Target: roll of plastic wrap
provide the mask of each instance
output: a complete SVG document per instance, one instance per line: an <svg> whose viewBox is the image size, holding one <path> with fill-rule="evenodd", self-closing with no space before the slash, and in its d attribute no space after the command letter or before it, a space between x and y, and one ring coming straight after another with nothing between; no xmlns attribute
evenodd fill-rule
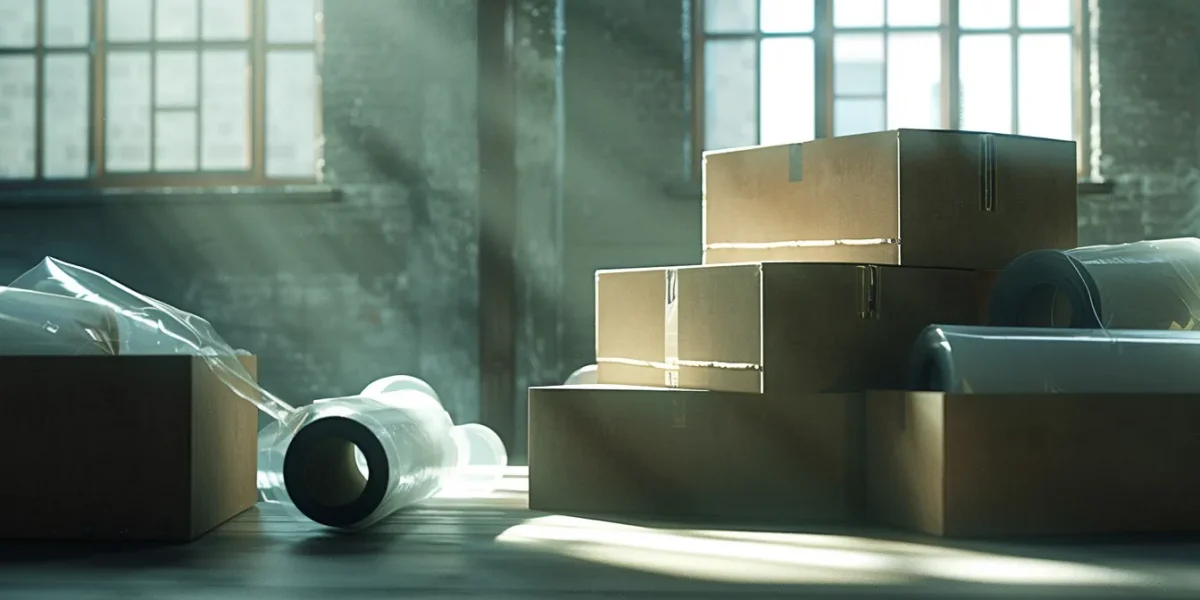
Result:
<svg viewBox="0 0 1200 600"><path fill-rule="evenodd" d="M580 368L575 371L565 380L564 385L594 385L598 383L598 368L596 364L592 364Z"/></svg>
<svg viewBox="0 0 1200 600"><path fill-rule="evenodd" d="M332 527L351 529L367 528L400 509L427 500L440 492L465 493L492 491L503 474L508 458L496 433L478 424L455 426L430 387L414 377L399 377L376 381L357 396L320 400L263 429L259 438L259 488L263 500L288 504L313 521Z"/></svg>
<svg viewBox="0 0 1200 600"><path fill-rule="evenodd" d="M990 305L990 325L1004 327L1065 327L1083 329L1200 329L1200 239L1183 238L1106 246L1092 246L1069 250L1038 250L1020 256L1000 273L994 285Z"/></svg>
<svg viewBox="0 0 1200 600"><path fill-rule="evenodd" d="M16 288L0 287L0 354L9 355L113 355L118 353L119 338L118 315L112 308L77 299Z"/></svg>
<svg viewBox="0 0 1200 600"><path fill-rule="evenodd" d="M933 325L924 330L914 347L910 369L910 389L975 394L1096 393L1200 393L1200 331L1093 330L1030 328L1003 328Z"/></svg>

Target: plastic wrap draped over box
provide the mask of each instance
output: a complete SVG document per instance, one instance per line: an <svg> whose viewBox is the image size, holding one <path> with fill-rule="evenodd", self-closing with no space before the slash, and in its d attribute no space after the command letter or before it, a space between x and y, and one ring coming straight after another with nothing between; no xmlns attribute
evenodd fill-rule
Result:
<svg viewBox="0 0 1200 600"><path fill-rule="evenodd" d="M200 356L223 385L276 420L259 434L259 488L264 500L291 503L308 518L328 526L353 529L369 526L391 513L445 491L483 494L494 488L508 462L504 446L494 432L480 424L454 425L434 390L423 381L405 375L376 381L356 396L318 400L303 406L293 406L260 387L238 359L238 353L226 344L206 320L139 293L99 273L49 257L0 291L0 353L15 355L152 355L183 354Z"/></svg>
<svg viewBox="0 0 1200 600"><path fill-rule="evenodd" d="M1001 271L993 287L989 324L1001 327L1065 327L1081 329L1200 329L1200 238L1181 238L1105 246L1091 246L1068 250L1038 250L1024 254Z"/></svg>

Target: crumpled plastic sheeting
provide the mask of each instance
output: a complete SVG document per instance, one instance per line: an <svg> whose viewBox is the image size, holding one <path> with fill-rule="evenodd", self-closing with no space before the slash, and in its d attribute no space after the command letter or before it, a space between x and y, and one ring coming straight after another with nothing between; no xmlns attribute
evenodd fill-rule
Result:
<svg viewBox="0 0 1200 600"><path fill-rule="evenodd" d="M188 354L202 357L219 380L240 396L276 420L283 419L295 411L293 407L261 388L237 358L238 354L220 337L206 320L139 293L95 271L48 257L37 266L19 277L9 285L9 289L22 290L85 302L110 312L115 318L118 331L116 353L124 355L151 355ZM71 320L53 303L45 303L42 309L48 322L66 323Z"/></svg>
<svg viewBox="0 0 1200 600"><path fill-rule="evenodd" d="M11 287L0 287L0 342L6 355L113 355L118 352L119 340L118 315L111 308L82 300Z"/></svg>

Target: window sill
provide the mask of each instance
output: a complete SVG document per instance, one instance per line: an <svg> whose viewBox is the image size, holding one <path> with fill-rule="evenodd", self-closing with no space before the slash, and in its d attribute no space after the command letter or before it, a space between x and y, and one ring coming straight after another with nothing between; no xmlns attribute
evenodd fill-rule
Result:
<svg viewBox="0 0 1200 600"><path fill-rule="evenodd" d="M256 205L300 205L334 203L340 201L342 196L340 190L326 184L276 186L129 188L46 188L32 187L0 191L0 209L94 208L130 205L160 207L179 205Z"/></svg>
<svg viewBox="0 0 1200 600"><path fill-rule="evenodd" d="M1081 180L1078 185L1078 196L1099 195L1107 195L1113 193L1116 184L1111 180Z"/></svg>

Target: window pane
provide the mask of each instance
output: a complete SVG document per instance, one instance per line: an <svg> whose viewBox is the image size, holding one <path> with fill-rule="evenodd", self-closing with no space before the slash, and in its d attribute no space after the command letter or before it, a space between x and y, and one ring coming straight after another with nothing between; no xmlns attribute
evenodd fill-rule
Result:
<svg viewBox="0 0 1200 600"><path fill-rule="evenodd" d="M965 29L1004 29L1012 26L1012 0L959 0L959 25Z"/></svg>
<svg viewBox="0 0 1200 600"><path fill-rule="evenodd" d="M1012 133L1012 81L1011 38L1008 34L962 36L960 44L960 78L961 84L960 129L985 132Z"/></svg>
<svg viewBox="0 0 1200 600"><path fill-rule="evenodd" d="M44 114L53 117L44 119L43 175L48 178L81 178L87 176L89 172L90 72L89 56L82 53L55 53L46 55L44 66L44 95L43 100Z"/></svg>
<svg viewBox="0 0 1200 600"><path fill-rule="evenodd" d="M44 33L46 45L52 47L78 47L86 45L91 41L91 0L44 0Z"/></svg>
<svg viewBox="0 0 1200 600"><path fill-rule="evenodd" d="M157 113L155 127L155 171L195 171L197 167L197 116L194 111L170 111Z"/></svg>
<svg viewBox="0 0 1200 600"><path fill-rule="evenodd" d="M888 40L887 125L889 129L905 128L930 129L942 127L941 108L941 70L942 56L940 35L936 33L898 33L890 35Z"/></svg>
<svg viewBox="0 0 1200 600"><path fill-rule="evenodd" d="M116 172L137 172L149 170L151 165L151 58L149 52L109 52L106 68L106 99L105 112L106 142L106 170Z"/></svg>
<svg viewBox="0 0 1200 600"><path fill-rule="evenodd" d="M843 34L835 37L834 50L834 85L835 95L882 96L884 92L885 81L885 51L883 34Z"/></svg>
<svg viewBox="0 0 1200 600"><path fill-rule="evenodd" d="M204 40L246 40L249 36L249 6L246 0L203 0L202 11L202 35Z"/></svg>
<svg viewBox="0 0 1200 600"><path fill-rule="evenodd" d="M760 101L760 144L779 144L809 141L815 138L815 72L813 39L806 37L766 39L761 44Z"/></svg>
<svg viewBox="0 0 1200 600"><path fill-rule="evenodd" d="M201 100L201 169L210 171L239 170L248 169L250 164L250 147L249 140L250 96L248 54L244 51L235 50L229 51L205 51L202 57Z"/></svg>
<svg viewBox="0 0 1200 600"><path fill-rule="evenodd" d="M0 56L0 178L33 178L36 172L35 143L36 98L35 83L35 59L31 56Z"/></svg>
<svg viewBox="0 0 1200 600"><path fill-rule="evenodd" d="M315 41L316 9L316 0L266 0L266 23L267 41L271 43L310 43Z"/></svg>
<svg viewBox="0 0 1200 600"><path fill-rule="evenodd" d="M37 12L37 0L8 0L0 4L0 47L7 48L31 48L35 46L36 42Z"/></svg>
<svg viewBox="0 0 1200 600"><path fill-rule="evenodd" d="M813 31L815 21L813 0L762 0L760 26L762 31L769 33L807 33Z"/></svg>
<svg viewBox="0 0 1200 600"><path fill-rule="evenodd" d="M151 0L107 0L107 11L105 19L106 27L106 39L115 42L143 42L151 40Z"/></svg>
<svg viewBox="0 0 1200 600"><path fill-rule="evenodd" d="M313 177L316 172L316 95L317 87L315 53L311 51L275 51L268 54L266 69L266 175L274 177Z"/></svg>
<svg viewBox="0 0 1200 600"><path fill-rule="evenodd" d="M855 99L836 99L834 107L834 136L842 136L886 130L885 121L884 99Z"/></svg>
<svg viewBox="0 0 1200 600"><path fill-rule="evenodd" d="M157 108L193 108L197 106L198 94L197 90L199 61L197 52L189 50L176 51L160 51L156 56L156 92L155 103Z"/></svg>
<svg viewBox="0 0 1200 600"><path fill-rule="evenodd" d="M155 16L155 39L159 40L176 41L193 40L197 39L199 26L199 0L157 0Z"/></svg>
<svg viewBox="0 0 1200 600"><path fill-rule="evenodd" d="M709 150L753 145L757 144L758 123L756 106L757 72L757 43L753 40L712 40L705 43L704 83L705 119L705 148Z"/></svg>
<svg viewBox="0 0 1200 600"><path fill-rule="evenodd" d="M750 32L756 31L758 26L758 0L705 0L704 13L705 31L711 33L719 33Z"/></svg>
<svg viewBox="0 0 1200 600"><path fill-rule="evenodd" d="M833 7L833 18L835 27L879 27L884 25L884 0L834 0Z"/></svg>
<svg viewBox="0 0 1200 600"><path fill-rule="evenodd" d="M1041 27L1068 27L1072 25L1073 17L1072 0L1018 0L1018 23L1020 27L1036 28Z"/></svg>
<svg viewBox="0 0 1200 600"><path fill-rule="evenodd" d="M916 27L914 26L936 26L942 24L942 17L941 8L942 0L889 0L887 4L887 17L889 26Z"/></svg>
<svg viewBox="0 0 1200 600"><path fill-rule="evenodd" d="M1026 34L1018 38L1018 121L1020 134L1069 140L1075 138L1074 115L1073 41L1071 34Z"/></svg>

